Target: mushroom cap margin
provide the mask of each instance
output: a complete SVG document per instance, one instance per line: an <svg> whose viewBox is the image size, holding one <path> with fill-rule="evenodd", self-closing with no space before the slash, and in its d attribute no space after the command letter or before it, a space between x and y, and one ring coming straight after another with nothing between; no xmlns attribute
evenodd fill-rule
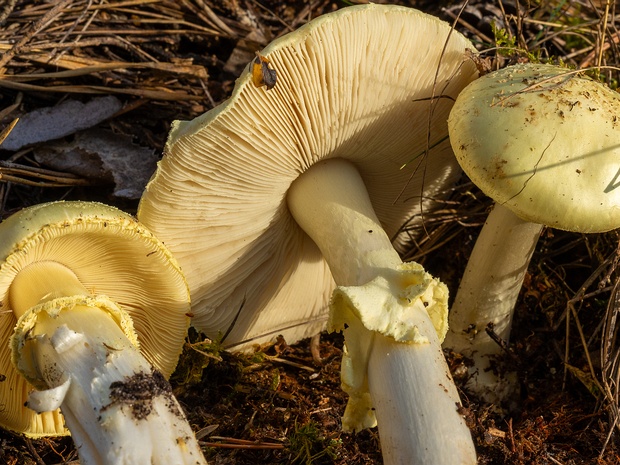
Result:
<svg viewBox="0 0 620 465"><path fill-rule="evenodd" d="M370 4L345 8L320 17L270 44L262 52L278 75L274 89L255 88L249 67L240 75L230 100L190 122L174 122L162 159L141 200L137 217L165 242L182 265L188 279L193 303L193 325L212 337L225 336L224 346L257 342L283 334L289 343L319 331L325 324L328 302L335 283L316 246L295 223L286 206L286 191L294 179L319 159L345 157L356 165L364 179L379 219L397 245L407 240L406 234L398 234L402 225L417 214L419 226L420 194L424 189L424 205L460 175L447 139L447 115L458 92L477 75L473 63L465 61L465 50L474 46L445 22L413 9L399 6ZM442 48L449 35L449 43L442 55ZM430 145L429 157L421 156Z"/></svg>
<svg viewBox="0 0 620 465"><path fill-rule="evenodd" d="M0 339L3 349L0 353L0 373L6 377L0 383L0 426L33 437L68 434L60 410L38 414L23 405L33 387L19 373L12 364L9 343L17 321L10 308L8 295L12 279L26 265L40 259L58 261L74 271L84 286L95 295L107 296L130 315L142 353L153 366L168 377L175 368L187 331L190 308L188 287L177 263L170 253L154 235L129 215L113 207L93 202L60 202L37 205L21 210L0 223Z"/></svg>

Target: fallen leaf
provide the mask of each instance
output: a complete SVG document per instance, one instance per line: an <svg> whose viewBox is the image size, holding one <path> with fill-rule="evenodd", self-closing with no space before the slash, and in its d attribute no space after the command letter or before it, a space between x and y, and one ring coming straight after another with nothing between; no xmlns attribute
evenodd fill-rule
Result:
<svg viewBox="0 0 620 465"><path fill-rule="evenodd" d="M95 98L86 103L73 100L66 100L53 107L41 108L25 114L20 117L18 122L7 137L0 145L1 149L16 151L27 145L53 140L72 134L80 130L90 128L111 117L122 108L122 102L114 96Z"/></svg>
<svg viewBox="0 0 620 465"><path fill-rule="evenodd" d="M153 149L138 146L132 142L129 137L113 133L112 131L100 129L91 129L77 133L73 141L51 143L35 149L34 155L37 162L59 171L64 171L105 183L115 183L113 195L120 198L135 199L140 198L146 184L155 170L158 158L157 152Z"/></svg>

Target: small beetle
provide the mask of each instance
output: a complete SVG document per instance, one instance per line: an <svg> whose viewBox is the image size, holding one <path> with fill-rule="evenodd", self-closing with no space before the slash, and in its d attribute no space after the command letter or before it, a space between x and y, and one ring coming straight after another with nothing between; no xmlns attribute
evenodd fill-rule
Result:
<svg viewBox="0 0 620 465"><path fill-rule="evenodd" d="M255 86L258 87L266 86L267 90L272 89L276 84L277 75L275 70L269 67L270 63L269 59L263 56L258 52L256 52L256 58L253 60L251 69L252 75L252 81Z"/></svg>

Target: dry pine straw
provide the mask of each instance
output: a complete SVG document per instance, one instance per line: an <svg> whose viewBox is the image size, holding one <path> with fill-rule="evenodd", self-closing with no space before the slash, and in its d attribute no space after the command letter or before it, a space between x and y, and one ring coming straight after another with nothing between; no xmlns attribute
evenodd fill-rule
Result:
<svg viewBox="0 0 620 465"><path fill-rule="evenodd" d="M124 99L126 107L106 124L116 132L132 135L137 143L160 151L171 120L192 118L225 99L241 66L252 58L254 50L314 17L344 5L327 1L155 0L62 0L57 2L4 0L0 6L0 121L2 129L22 112L51 105L67 97L84 98L99 94L114 94ZM620 464L617 438L612 425L618 409L618 368L615 317L620 308L617 288L618 233L584 236L547 230L539 243L516 312L513 338L504 356L507 367L518 372L522 388L517 409L502 415L463 392L463 408L478 447L481 464ZM195 336L180 365L190 368L173 377L174 388L204 446L211 464L312 463L363 464L381 463L377 431L372 429L355 436L340 433L340 420L346 400L338 385L342 339L339 335L322 336L320 348L321 364L313 359L308 340L289 348L283 341L250 358L222 353L208 354L211 349ZM555 1L543 3L471 1L456 26L487 52L481 64L493 69L515 61L553 56L573 66L618 65L618 15L613 1ZM464 180L441 211L426 219L429 234L413 245L406 258L418 260L454 290L491 202ZM62 198L109 200L107 188L82 186L67 173L48 172L31 162L27 150L16 154L3 153L1 205L5 213L35 203ZM57 464L77 459L70 438L32 441L0 431L0 464ZM454 22L461 9L450 2L414 1L407 3ZM501 53L491 49L495 40L489 17L506 30ZM447 354L458 384L464 361L456 354ZM608 67L600 73L610 84L618 81L618 71ZM42 180L57 186L69 183L71 187L47 187ZM136 204L117 205L132 212ZM231 59L235 50L242 58Z"/></svg>

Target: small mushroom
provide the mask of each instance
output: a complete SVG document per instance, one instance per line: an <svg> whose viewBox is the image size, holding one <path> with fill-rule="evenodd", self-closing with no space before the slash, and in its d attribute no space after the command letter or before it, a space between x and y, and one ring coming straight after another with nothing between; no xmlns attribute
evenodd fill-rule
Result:
<svg viewBox="0 0 620 465"><path fill-rule="evenodd" d="M31 437L71 434L83 464L153 463L205 464L200 448L166 380L176 366L188 327L189 291L179 267L166 248L147 229L125 213L102 204L83 202L54 202L24 209L0 223L0 341L0 371L5 377L0 384L0 426Z"/></svg>
<svg viewBox="0 0 620 465"><path fill-rule="evenodd" d="M329 330L345 330L346 352L343 362L343 388L351 395L343 421L343 429L356 431L379 423L385 463L476 463L470 432L457 411L458 396L439 345L446 331L447 289L417 264L403 264L393 244L400 248L409 237L399 233L404 222L433 204L433 199L460 175L447 140L447 115L458 92L476 76L475 66L463 58L470 43L446 23L408 7L370 4L345 8L318 18L270 44L260 54L277 74L277 84L269 90L253 85L254 62L240 75L230 100L190 122L174 122L165 150L165 154L140 203L138 217L168 245L188 276L193 305L193 326L223 340L224 347L240 350L282 334L290 343L324 329L330 299Z"/></svg>
<svg viewBox="0 0 620 465"><path fill-rule="evenodd" d="M471 180L496 202L476 242L450 313L450 329L443 345L472 357L475 365L470 369L469 388L490 402L506 400L516 387L513 379L499 377L492 367L501 349L484 330L490 322L500 338L508 341L514 306L543 225L564 230L587 233L602 232L620 227L620 96L605 86L586 77L557 66L536 64L520 64L488 74L470 84L458 97L449 117L450 138L455 155Z"/></svg>

